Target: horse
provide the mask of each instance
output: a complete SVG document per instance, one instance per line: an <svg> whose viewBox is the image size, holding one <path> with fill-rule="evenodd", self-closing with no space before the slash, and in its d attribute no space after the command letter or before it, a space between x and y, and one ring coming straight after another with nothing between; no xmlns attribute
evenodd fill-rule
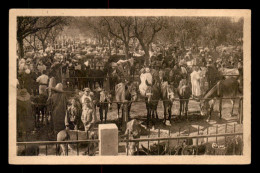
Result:
<svg viewBox="0 0 260 173"><path fill-rule="evenodd" d="M159 100L161 96L160 89L160 83L157 81L152 84L154 85L149 85L147 82L148 88L146 92L146 96L147 96L145 100L146 100L147 117L147 126L148 128L150 118L154 119L155 114L156 114L156 118L159 119L158 117L157 108ZM151 116L152 114L152 118Z"/></svg>
<svg viewBox="0 0 260 173"><path fill-rule="evenodd" d="M57 135L57 141L70 141L79 140L98 139L98 135L97 132L93 131L88 131L70 130L61 130ZM91 156L95 155L95 153L98 149L98 143L94 142L89 142L87 143L79 143L78 146L76 145L78 144L67 144L67 151L71 150L74 153L78 152L77 151L77 147L78 147L79 147L79 151L82 150L84 151L84 154L87 154ZM66 144L59 144L57 149L59 155L66 155Z"/></svg>
<svg viewBox="0 0 260 173"><path fill-rule="evenodd" d="M99 110L101 123L103 123L103 118L105 118L105 122L106 124L107 116L108 109L113 108L111 107L112 101L112 95L106 91L104 91L104 90L100 92L99 106ZM103 117L103 113L104 111L104 115Z"/></svg>
<svg viewBox="0 0 260 173"><path fill-rule="evenodd" d="M123 117L125 111L128 114L124 117L126 118L130 117L130 111L132 102L137 100L137 87L135 82L131 82L127 83L122 82L118 84L117 84L115 88L115 93L116 101L118 102L117 105L118 112L117 116L119 119L121 105L123 104L122 109L122 119Z"/></svg>
<svg viewBox="0 0 260 173"><path fill-rule="evenodd" d="M207 122L210 120L211 116L214 106L216 99L219 99L219 117L221 120L222 116L222 98L233 98L237 96L240 91L239 88L239 83L236 78L231 77L217 82L217 84L205 94L202 98L200 102L200 106L201 114L202 116L209 115ZM230 114L230 116L233 116L233 112L235 101L235 99L231 99L232 108Z"/></svg>
<svg viewBox="0 0 260 173"><path fill-rule="evenodd" d="M162 123L166 124L166 117L168 111L168 118L170 122L171 118L171 109L173 104L174 98L173 86L169 85L168 82L167 83L165 76L163 79L163 83L161 85L161 97L163 101L164 113L164 122Z"/></svg>
<svg viewBox="0 0 260 173"><path fill-rule="evenodd" d="M177 96L178 94L180 101L179 99L180 103L180 112L179 116L181 119L181 113L184 112L187 120L189 118L187 117L188 111L188 107L189 99L192 93L191 94L191 89L189 85L187 83L186 79L182 79L179 84L178 88L177 89Z"/></svg>

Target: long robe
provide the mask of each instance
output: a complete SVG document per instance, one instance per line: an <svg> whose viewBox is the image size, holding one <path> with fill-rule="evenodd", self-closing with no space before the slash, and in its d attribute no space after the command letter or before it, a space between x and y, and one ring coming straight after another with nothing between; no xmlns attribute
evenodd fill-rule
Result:
<svg viewBox="0 0 260 173"><path fill-rule="evenodd" d="M202 73L200 71L196 72L198 71L194 71L190 74L191 76L192 91L192 95L196 96L197 97L201 96L201 93L200 82L201 77L200 73Z"/></svg>
<svg viewBox="0 0 260 173"><path fill-rule="evenodd" d="M48 102L51 109L52 118L53 122L53 127L54 131L58 132L65 129L65 118L67 107L67 99L65 94L64 93L56 92L54 93L53 93Z"/></svg>
<svg viewBox="0 0 260 173"><path fill-rule="evenodd" d="M17 129L18 135L19 137L19 133L25 133L33 130L34 128L35 123L34 122L34 118L31 104L31 100L24 101L17 99ZM22 141L26 140L25 139L25 136L22 136Z"/></svg>
<svg viewBox="0 0 260 173"><path fill-rule="evenodd" d="M146 80L151 86L152 82L152 77L151 73L142 73L140 76L141 84L139 86L140 93L143 97L144 95L145 97L146 91L148 87L146 84Z"/></svg>

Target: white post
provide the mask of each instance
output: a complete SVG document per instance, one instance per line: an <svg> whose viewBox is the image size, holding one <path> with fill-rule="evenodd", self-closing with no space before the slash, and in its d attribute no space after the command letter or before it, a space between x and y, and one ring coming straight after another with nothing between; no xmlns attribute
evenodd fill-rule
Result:
<svg viewBox="0 0 260 173"><path fill-rule="evenodd" d="M108 155L113 156L118 155L118 127L115 125L117 124L99 124L98 130L99 132L99 155L101 156Z"/></svg>

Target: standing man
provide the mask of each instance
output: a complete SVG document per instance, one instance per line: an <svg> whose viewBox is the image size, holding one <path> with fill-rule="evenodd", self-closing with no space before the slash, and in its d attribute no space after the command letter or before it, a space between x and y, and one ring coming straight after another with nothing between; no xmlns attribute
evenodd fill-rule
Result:
<svg viewBox="0 0 260 173"><path fill-rule="evenodd" d="M218 81L219 79L220 81L218 71L215 66L213 62L212 64L212 59L209 59L208 62L207 66L206 75L205 73L208 83L208 87L209 89L213 87L214 87L214 86Z"/></svg>
<svg viewBox="0 0 260 173"><path fill-rule="evenodd" d="M36 82L39 83L39 94L46 95L47 97L47 93L46 89L48 84L48 79L50 78L46 75L46 71L44 70L43 69L42 73L43 74L36 79Z"/></svg>
<svg viewBox="0 0 260 173"><path fill-rule="evenodd" d="M65 93L63 89L63 85L60 83L59 83L54 87L56 88L51 88L53 92L50 98L47 103L48 107L48 110L50 110L52 115L52 119L54 134L57 135L59 131L64 130L65 128L65 118L67 107L67 98Z"/></svg>

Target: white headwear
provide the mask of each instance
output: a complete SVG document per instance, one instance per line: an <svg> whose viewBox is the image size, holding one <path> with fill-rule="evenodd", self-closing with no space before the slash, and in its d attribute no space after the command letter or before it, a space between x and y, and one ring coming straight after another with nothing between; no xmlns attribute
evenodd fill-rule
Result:
<svg viewBox="0 0 260 173"><path fill-rule="evenodd" d="M149 68L145 68L146 73L149 73L150 71L150 69Z"/></svg>
<svg viewBox="0 0 260 173"><path fill-rule="evenodd" d="M30 69L26 69L25 72L26 74L30 74Z"/></svg>
<svg viewBox="0 0 260 173"><path fill-rule="evenodd" d="M87 60L84 64L88 67L89 66L89 62Z"/></svg>

